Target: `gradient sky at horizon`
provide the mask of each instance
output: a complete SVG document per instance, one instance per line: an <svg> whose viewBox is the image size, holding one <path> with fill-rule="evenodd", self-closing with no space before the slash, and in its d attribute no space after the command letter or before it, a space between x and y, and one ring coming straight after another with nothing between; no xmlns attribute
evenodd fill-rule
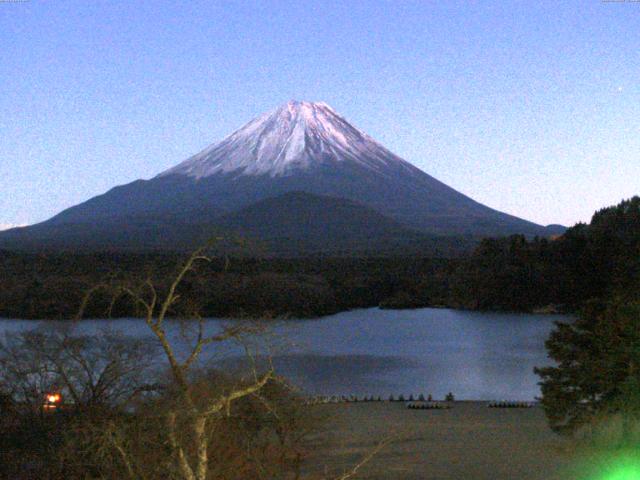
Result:
<svg viewBox="0 0 640 480"><path fill-rule="evenodd" d="M405 159L454 188L491 207L543 224L588 221L594 211L640 192L640 3L591 1L375 1L303 2L269 1L218 2L190 1L30 1L0 3L0 226L38 222L119 184L154 176L228 134L257 115L291 99L327 102L347 119Z"/></svg>

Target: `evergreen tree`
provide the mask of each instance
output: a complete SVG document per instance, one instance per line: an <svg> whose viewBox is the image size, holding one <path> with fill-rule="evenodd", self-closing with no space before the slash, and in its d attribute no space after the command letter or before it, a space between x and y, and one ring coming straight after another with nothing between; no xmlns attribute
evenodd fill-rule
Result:
<svg viewBox="0 0 640 480"><path fill-rule="evenodd" d="M587 304L578 319L571 323L558 323L546 343L549 356L557 362L557 366L534 369L541 378L542 404L552 429L560 433L571 433L603 416L621 414L628 428L630 421L640 418L640 396L637 389L640 384L640 302L615 300L610 302L594 301Z"/></svg>

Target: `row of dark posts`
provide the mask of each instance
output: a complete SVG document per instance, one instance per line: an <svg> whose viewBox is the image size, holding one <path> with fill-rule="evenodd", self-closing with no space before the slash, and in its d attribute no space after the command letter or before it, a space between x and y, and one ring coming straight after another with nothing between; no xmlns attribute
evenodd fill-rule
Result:
<svg viewBox="0 0 640 480"><path fill-rule="evenodd" d="M451 402L455 401L453 394L449 392L443 401L434 401L432 395L425 397L422 393L415 398L413 394L406 398L403 394L397 396L391 395L385 399L380 396L363 396L351 395L347 396L343 395L339 396L320 396L310 397L305 400L306 404L311 405L336 403L381 402L385 401L392 402L402 402L407 404L407 408L414 409L442 409L451 407ZM532 408L536 402L514 401L493 401L488 403L488 408Z"/></svg>
<svg viewBox="0 0 640 480"><path fill-rule="evenodd" d="M397 396L391 395L385 399L381 396L376 396L372 395L368 396L363 396L351 395L347 396L343 395L339 396L321 396L309 397L306 401L307 404L347 403L366 402L380 402L384 401L393 402L434 402L433 397L429 394L426 398L422 393L416 397L413 394L406 397L402 394ZM449 393L445 398L446 403L454 401L454 397L452 393Z"/></svg>

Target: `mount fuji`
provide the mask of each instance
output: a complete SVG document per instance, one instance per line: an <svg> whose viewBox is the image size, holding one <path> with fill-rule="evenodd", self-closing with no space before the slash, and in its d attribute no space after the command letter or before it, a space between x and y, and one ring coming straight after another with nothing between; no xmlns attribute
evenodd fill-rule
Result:
<svg viewBox="0 0 640 480"><path fill-rule="evenodd" d="M374 251L381 243L398 246L405 240L451 235L473 237L515 234L548 236L562 231L560 227L545 227L492 209L475 201L434 178L393 153L362 131L356 128L325 103L292 101L258 117L224 139L149 180L140 180L118 187L62 212L43 223L0 233L0 247L45 248L59 247L112 249L181 248L190 246L213 232L231 231L271 242L293 242L303 250L311 244L332 250L332 239L348 249L362 243Z"/></svg>

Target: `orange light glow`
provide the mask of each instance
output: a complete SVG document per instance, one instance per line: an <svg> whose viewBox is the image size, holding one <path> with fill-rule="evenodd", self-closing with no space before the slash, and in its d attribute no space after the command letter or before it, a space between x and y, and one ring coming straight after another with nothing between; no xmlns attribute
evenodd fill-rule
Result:
<svg viewBox="0 0 640 480"><path fill-rule="evenodd" d="M46 398L48 403L52 404L59 403L61 399L61 398L60 394L47 394Z"/></svg>

